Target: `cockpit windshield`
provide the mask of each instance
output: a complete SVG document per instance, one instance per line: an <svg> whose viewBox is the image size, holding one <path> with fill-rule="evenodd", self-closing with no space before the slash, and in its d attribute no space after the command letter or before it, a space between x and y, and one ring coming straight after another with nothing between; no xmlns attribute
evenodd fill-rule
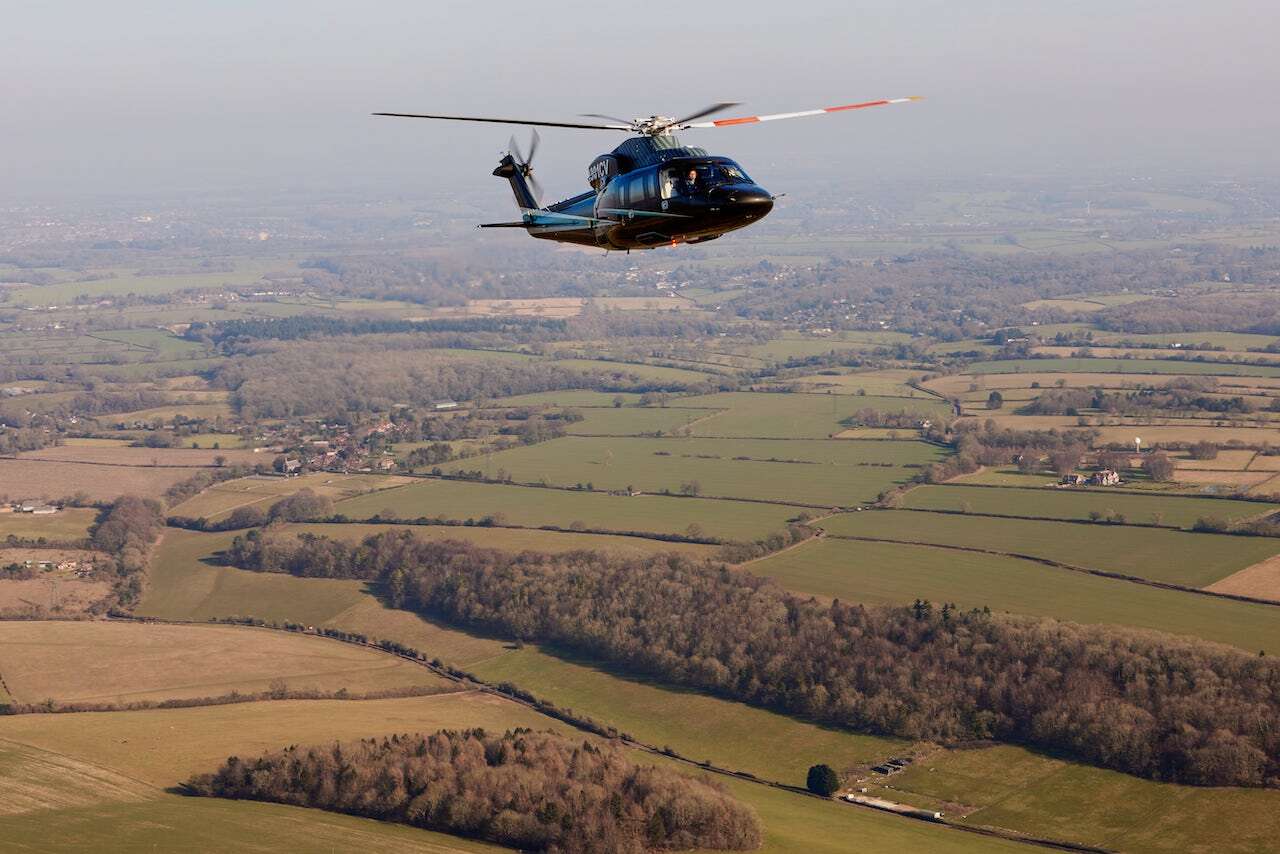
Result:
<svg viewBox="0 0 1280 854"><path fill-rule="evenodd" d="M661 189L663 198L684 195L693 195L721 185L751 183L751 180L738 165L730 161L699 163L670 167L662 171Z"/></svg>

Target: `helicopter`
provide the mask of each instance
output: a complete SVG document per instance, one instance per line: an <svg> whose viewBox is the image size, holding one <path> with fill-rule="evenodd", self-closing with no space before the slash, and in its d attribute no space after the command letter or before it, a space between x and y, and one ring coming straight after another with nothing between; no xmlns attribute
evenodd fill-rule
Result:
<svg viewBox="0 0 1280 854"><path fill-rule="evenodd" d="M609 122L598 124L465 116L377 112L376 116L525 125L533 127L527 156L521 152L513 136L493 175L508 180L521 215L520 221L480 224L479 228L522 228L537 238L609 250L639 250L706 242L761 220L772 210L776 197L754 182L736 161L678 141L674 131L738 126L776 120L813 116L918 101L920 96L869 101L789 113L703 120L736 106L737 102L721 102L680 118L657 116L628 120L597 114L580 116ZM636 134L608 153L596 157L588 168L589 191L543 207L541 187L533 176L532 162L539 144L538 127L619 131Z"/></svg>

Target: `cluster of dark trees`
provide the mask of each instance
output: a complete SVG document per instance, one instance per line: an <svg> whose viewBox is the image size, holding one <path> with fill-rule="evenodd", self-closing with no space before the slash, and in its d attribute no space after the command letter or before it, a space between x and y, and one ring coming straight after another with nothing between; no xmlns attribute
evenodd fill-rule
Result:
<svg viewBox="0 0 1280 854"><path fill-rule="evenodd" d="M284 318L238 319L216 323L196 322L189 327L184 336L190 340L205 340L219 344L256 339L292 340L302 338L321 338L342 335L361 335L410 332L497 333L520 335L532 329L546 329L558 332L564 332L565 320L556 318L498 317L446 318L425 320L337 317L318 315L298 315Z"/></svg>
<svg viewBox="0 0 1280 854"><path fill-rule="evenodd" d="M645 379L630 373L629 366L620 363L616 371L581 370L543 361L526 361L500 355L463 359L452 353L428 348L414 333L316 341L262 342L252 354L235 357L216 371L217 384L232 390L231 400L243 417L338 416L351 412L387 412L398 404L425 407L440 399L467 400L572 388L637 392L684 389L683 383Z"/></svg>
<svg viewBox="0 0 1280 854"><path fill-rule="evenodd" d="M1142 414L1158 410L1173 411L1197 411L1228 414L1247 414L1256 411L1256 405L1246 398L1239 396L1225 397L1206 394L1197 386L1187 387L1171 383L1163 387L1119 392L1097 388L1087 389L1073 388L1045 390L1021 409L1022 414L1039 415L1078 415L1083 410L1089 409L1111 414Z"/></svg>
<svg viewBox="0 0 1280 854"><path fill-rule="evenodd" d="M301 575L345 575L378 581L391 604L517 639L547 643L679 684L850 729L949 743L989 738L1021 743L1145 777L1203 785L1280 785L1280 669L1270 657L1254 656L1207 643L1116 628L943 609L826 604L790 594L766 579L672 555L633 560L592 552L514 555L449 541L428 543L405 532L387 532L353 545L313 537L284 542L243 537L232 558L242 566L283 569Z"/></svg>
<svg viewBox="0 0 1280 854"><path fill-rule="evenodd" d="M99 572L110 571L113 576L113 594L117 605L127 606L136 602L142 590L142 579L147 564L149 549L164 529L163 506L155 500L131 495L123 495L117 499L90 530L90 543L93 549L110 554L114 565L107 567L98 564Z"/></svg>
<svg viewBox="0 0 1280 854"><path fill-rule="evenodd" d="M581 854L603 851L636 854L654 850L752 850L762 843L761 825L755 812L708 778L692 779L669 769L636 765L620 747L519 728L497 736L478 730L396 735L322 747L292 747L248 760L232 757L215 773L193 777L184 787L190 794L266 801L331 810L482 839L521 850Z"/></svg>
<svg viewBox="0 0 1280 854"><path fill-rule="evenodd" d="M0 454L15 454L22 451L38 450L52 443L57 438L41 429L21 428L0 430ZM0 423L7 424L10 419L0 414Z"/></svg>
<svg viewBox="0 0 1280 854"><path fill-rule="evenodd" d="M845 426L854 427L867 427L913 429L918 427L924 419L920 413L904 410L894 411L880 410L869 407L857 410L842 422Z"/></svg>
<svg viewBox="0 0 1280 854"><path fill-rule="evenodd" d="M128 412L164 406L171 402L171 397L164 393L142 389L125 391L115 391L97 390L76 395L69 403L66 409L73 414L90 416L104 414Z"/></svg>

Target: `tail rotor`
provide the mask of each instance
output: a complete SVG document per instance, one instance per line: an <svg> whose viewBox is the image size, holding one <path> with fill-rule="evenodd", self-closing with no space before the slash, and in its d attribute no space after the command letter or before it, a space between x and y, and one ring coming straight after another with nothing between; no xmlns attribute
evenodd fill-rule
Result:
<svg viewBox="0 0 1280 854"><path fill-rule="evenodd" d="M521 151L514 135L510 138L508 151L521 175L526 179L538 207L541 207L541 200L543 196L542 187L533 175L532 162L538 148L540 137L535 127L531 133L528 154L527 158Z"/></svg>

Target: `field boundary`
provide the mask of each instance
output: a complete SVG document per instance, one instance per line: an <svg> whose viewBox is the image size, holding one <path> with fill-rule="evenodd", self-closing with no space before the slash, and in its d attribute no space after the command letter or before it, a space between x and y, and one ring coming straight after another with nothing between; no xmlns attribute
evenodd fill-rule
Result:
<svg viewBox="0 0 1280 854"><path fill-rule="evenodd" d="M14 455L5 455L2 459L11 459L22 462L112 467L135 469L188 469L195 470L211 468L219 468L212 463L205 465L196 464L158 463L122 463L69 459L54 459L35 457L25 457Z"/></svg>
<svg viewBox="0 0 1280 854"><path fill-rule="evenodd" d="M918 546L946 550L1015 558L1059 569L1168 590L1274 607L1280 607L1280 601L1265 599L1158 581L1112 571L1070 564L1045 557L978 547L856 535L845 535L826 533L825 538L832 539Z"/></svg>
<svg viewBox="0 0 1280 854"><path fill-rule="evenodd" d="M1248 495L1192 494L1173 492L1157 492L1129 489L1105 489L1086 487L1068 487L1062 490L1066 494L1081 493L1105 495L1122 495L1190 500L1200 499L1217 500L1235 500L1250 503L1275 505L1280 511L1280 505L1269 499ZM1036 486L1013 484L1008 485L979 483L942 482L928 485L933 486L959 488L1040 491L1038 492L1059 491L1051 484Z"/></svg>
<svg viewBox="0 0 1280 854"><path fill-rule="evenodd" d="M541 489L587 494L598 494L609 495L616 491L601 489L589 489L572 486L514 481L502 481L482 478L478 479L447 475L415 475L404 475L424 480L435 480ZM827 504L813 504L777 499L765 499L729 496L703 495L689 495L676 493L642 492L633 497L643 497L647 496L665 498L690 499L761 504L808 509L828 509L833 505ZM407 485L389 488L405 488ZM390 490L378 490L384 492Z"/></svg>

